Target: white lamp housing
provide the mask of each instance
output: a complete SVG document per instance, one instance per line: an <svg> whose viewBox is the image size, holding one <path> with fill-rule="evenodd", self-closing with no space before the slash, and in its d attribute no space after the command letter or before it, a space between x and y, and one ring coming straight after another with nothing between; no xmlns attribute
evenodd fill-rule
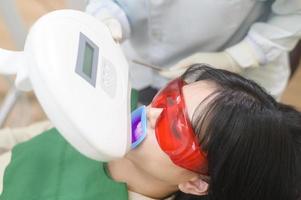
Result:
<svg viewBox="0 0 301 200"><path fill-rule="evenodd" d="M48 117L63 136L78 150L85 155L93 159L106 161L122 157L130 148L131 141L129 79L128 64L120 47L112 38L109 29L97 19L81 11L69 10L59 10L47 14L42 17L33 25L28 34L23 52L0 51L0 70L4 73L17 73L17 87L29 90L28 78L39 101Z"/></svg>

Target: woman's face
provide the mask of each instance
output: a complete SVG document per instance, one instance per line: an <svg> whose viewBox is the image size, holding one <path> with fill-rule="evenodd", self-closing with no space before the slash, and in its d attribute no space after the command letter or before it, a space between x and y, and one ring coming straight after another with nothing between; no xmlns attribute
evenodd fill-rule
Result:
<svg viewBox="0 0 301 200"><path fill-rule="evenodd" d="M178 184L189 180L199 175L198 174L180 167L173 163L165 152L163 152L158 143L155 133L155 128L156 122L162 110L157 108L153 108L149 105L147 108L147 136L145 140L135 149L129 152L126 156L135 166L150 176L159 180L172 184ZM194 112L197 106L210 94L216 89L213 84L206 81L200 81L184 86L183 89L183 93L189 117L191 119Z"/></svg>

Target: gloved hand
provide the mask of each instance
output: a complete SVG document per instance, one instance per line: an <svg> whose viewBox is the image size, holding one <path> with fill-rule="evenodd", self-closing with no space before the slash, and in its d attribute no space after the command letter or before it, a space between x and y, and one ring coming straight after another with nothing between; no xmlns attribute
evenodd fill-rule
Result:
<svg viewBox="0 0 301 200"><path fill-rule="evenodd" d="M122 27L120 23L117 19L113 17L107 12L99 12L95 17L100 20L104 23L106 24L106 25L109 29L111 33L114 40L119 43L123 41Z"/></svg>
<svg viewBox="0 0 301 200"><path fill-rule="evenodd" d="M233 72L237 73L241 73L242 69L227 52L216 52L214 53L197 53L190 56L180 61L176 64L170 68L166 70L162 70L158 73L162 76L171 79L178 77L184 73L187 68L194 64L202 63L211 65L212 67L220 69L224 69Z"/></svg>

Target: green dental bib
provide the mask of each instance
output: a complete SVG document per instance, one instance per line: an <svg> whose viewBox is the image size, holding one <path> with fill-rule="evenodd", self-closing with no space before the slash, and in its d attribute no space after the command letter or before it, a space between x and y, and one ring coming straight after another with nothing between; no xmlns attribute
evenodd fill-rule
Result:
<svg viewBox="0 0 301 200"><path fill-rule="evenodd" d="M3 192L0 197L0 200L119 200L128 199L127 184L113 181L108 175L106 169L106 164L89 159L85 157L78 152L62 138L56 129L52 129L47 131L27 142L16 146L13 150L12 158L11 162L5 171L3 187Z"/></svg>

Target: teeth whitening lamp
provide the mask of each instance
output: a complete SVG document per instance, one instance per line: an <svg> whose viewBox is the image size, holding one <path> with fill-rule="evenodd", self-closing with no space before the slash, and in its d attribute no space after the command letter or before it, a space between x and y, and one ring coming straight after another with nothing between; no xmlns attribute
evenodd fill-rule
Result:
<svg viewBox="0 0 301 200"><path fill-rule="evenodd" d="M29 31L23 52L16 52L0 49L0 74L16 74L16 88L27 91L33 89L45 112L54 125L66 139L78 150L85 155L96 160L106 161L122 157L132 148L142 141L145 136L145 111L143 107L134 112L131 121L130 102L129 67L120 46L112 39L109 29L97 19L80 11L68 10L62 10L49 13L40 18Z"/></svg>

